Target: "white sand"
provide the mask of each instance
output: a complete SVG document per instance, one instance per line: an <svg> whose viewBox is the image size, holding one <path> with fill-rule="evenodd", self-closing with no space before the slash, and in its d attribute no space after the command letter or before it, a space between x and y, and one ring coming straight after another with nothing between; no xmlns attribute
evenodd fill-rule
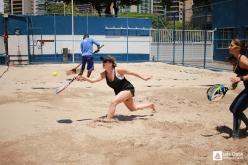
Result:
<svg viewBox="0 0 248 165"><path fill-rule="evenodd" d="M72 64L42 65L33 65L18 67L10 67L9 71L0 79L0 164L57 164L122 165L127 165L145 164L149 165L172 164L216 164L212 157L215 150L226 152L240 152L244 155L241 160L227 160L219 161L218 164L246 164L248 160L248 137L235 140L228 138L228 132L232 127L232 114L227 110L235 97L244 87L240 84L237 90L228 92L224 99L219 102L209 102L206 97L206 90L209 84L222 83L228 84L232 73L224 72L216 72L194 68L168 65L163 63L135 63L129 64L121 63L118 65L148 75L154 75L150 81L144 81L135 77L127 76L136 88L135 97L136 103L152 101L156 104L157 112L153 115L149 109L130 113L124 105L118 105L116 116L118 123L105 123L93 121L97 118L105 115L114 93L111 88L107 87L105 80L95 84L84 82L74 82L60 95L55 95L55 88L61 85L66 80L65 70L76 66ZM97 64L93 73L92 77L97 76L102 70L101 64ZM52 77L53 71L59 71L59 77ZM223 134L216 130L216 126L221 126ZM5 66L0 66L0 73L4 72Z"/></svg>

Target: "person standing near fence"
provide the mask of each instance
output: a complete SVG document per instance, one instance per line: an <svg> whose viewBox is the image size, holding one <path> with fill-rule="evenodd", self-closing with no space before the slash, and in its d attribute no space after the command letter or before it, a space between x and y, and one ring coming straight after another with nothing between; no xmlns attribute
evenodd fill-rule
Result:
<svg viewBox="0 0 248 165"><path fill-rule="evenodd" d="M248 107L248 57L246 56L245 55L247 51L247 46L246 48L245 43L237 39L233 39L229 47L229 53L233 56L229 57L229 61L234 65L235 65L233 70L235 74L237 75L231 78L231 82L234 84L243 81L245 89L236 97L230 107L230 110L233 114L233 130L232 137L236 139L237 138L239 138L239 129L242 121L245 123L246 127L246 132L248 129L248 120L246 116L243 111L247 109ZM235 62L232 61L237 61Z"/></svg>
<svg viewBox="0 0 248 165"><path fill-rule="evenodd" d="M82 55L82 59L81 64L80 64L72 70L75 70L76 73L76 69L81 65L81 69L79 75L83 75L85 68L87 63L87 68L88 72L87 73L87 77L90 77L91 74L94 69L94 60L93 53L94 55L93 49L93 45L95 45L97 46L97 50L94 52L98 52L100 50L100 46L101 44L96 40L92 38L90 38L88 34L85 34L80 42L80 48Z"/></svg>

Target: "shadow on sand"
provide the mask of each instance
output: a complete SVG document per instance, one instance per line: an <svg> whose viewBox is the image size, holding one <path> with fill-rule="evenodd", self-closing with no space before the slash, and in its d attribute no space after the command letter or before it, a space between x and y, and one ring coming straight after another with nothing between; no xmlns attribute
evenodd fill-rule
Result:
<svg viewBox="0 0 248 165"><path fill-rule="evenodd" d="M223 137L227 139L231 138L232 136L232 129L229 127L225 125L221 125L223 126L217 126L216 129L219 133L219 134L223 134L221 133L228 134L223 136ZM246 129L242 129L241 128L239 137L240 139L242 138L246 138L248 136L247 131Z"/></svg>
<svg viewBox="0 0 248 165"><path fill-rule="evenodd" d="M114 119L117 119L119 121L126 121L141 120L148 120L148 118L146 117L153 116L153 114L150 115L132 115L128 116L122 115L118 115L114 116Z"/></svg>
<svg viewBox="0 0 248 165"><path fill-rule="evenodd" d="M153 116L153 114L149 115L132 115L128 116L122 115L117 115L113 117L114 120L121 121L126 121L141 120L148 120L148 118L146 117ZM61 120L57 120L57 123L66 124L70 124L74 122L70 119L59 119ZM83 119L75 120L76 121L87 121L92 120L99 121L96 119L85 118L87 119ZM97 119L102 119L106 118L106 114L105 116L102 116Z"/></svg>

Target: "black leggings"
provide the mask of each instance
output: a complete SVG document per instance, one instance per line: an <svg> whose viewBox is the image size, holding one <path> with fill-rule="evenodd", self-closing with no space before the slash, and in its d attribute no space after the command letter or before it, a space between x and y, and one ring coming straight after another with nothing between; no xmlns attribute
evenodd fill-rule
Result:
<svg viewBox="0 0 248 165"><path fill-rule="evenodd" d="M243 112L248 106L248 88L246 88L237 96L233 102L230 107L230 110L233 114L233 133L234 135L238 135L239 134L239 130L241 122L241 119L245 124L247 128L248 126L248 120L246 116Z"/></svg>

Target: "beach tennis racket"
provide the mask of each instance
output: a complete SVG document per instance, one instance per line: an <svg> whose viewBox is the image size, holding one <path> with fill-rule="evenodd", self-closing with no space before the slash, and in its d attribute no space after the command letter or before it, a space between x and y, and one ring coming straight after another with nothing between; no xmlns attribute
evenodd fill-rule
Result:
<svg viewBox="0 0 248 165"><path fill-rule="evenodd" d="M81 70L80 68L74 68L70 70L68 70L66 71L66 75L70 75L79 74Z"/></svg>
<svg viewBox="0 0 248 165"><path fill-rule="evenodd" d="M229 89L228 87L227 87L223 84L217 84L210 86L207 90L207 97L209 101L218 101L222 99L222 97L223 99L225 95Z"/></svg>
<svg viewBox="0 0 248 165"><path fill-rule="evenodd" d="M66 80L66 81L63 85L58 88L57 88L55 93L58 94L65 90L75 79L76 81L76 77L72 78L74 79L70 79Z"/></svg>
<svg viewBox="0 0 248 165"><path fill-rule="evenodd" d="M70 75L79 74L81 70L82 69L77 69L82 65L80 64L79 64L74 68L66 71L66 75ZM93 54L98 53L103 46L104 48L104 45L101 45L98 49L93 52Z"/></svg>

